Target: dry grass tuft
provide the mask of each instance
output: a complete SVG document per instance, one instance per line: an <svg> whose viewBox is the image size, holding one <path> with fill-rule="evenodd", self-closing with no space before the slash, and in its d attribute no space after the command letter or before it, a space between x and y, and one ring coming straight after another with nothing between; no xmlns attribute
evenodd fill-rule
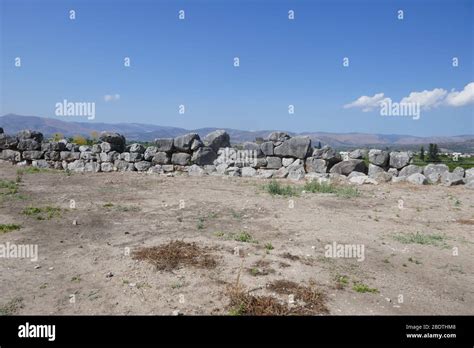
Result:
<svg viewBox="0 0 474 348"><path fill-rule="evenodd" d="M233 315L261 316L278 315L290 315L291 311L288 305L282 303L272 296L259 296L253 295L246 291L241 287L233 287L229 289L228 294L230 301L229 307L231 307L230 314Z"/></svg>
<svg viewBox="0 0 474 348"><path fill-rule="evenodd" d="M325 304L325 296L320 292L310 287L303 286L291 281L285 280L276 280L268 285L268 289L280 295L294 295L294 299L297 303L301 301L304 303L296 305L297 314L315 314L328 313L329 311Z"/></svg>
<svg viewBox="0 0 474 348"><path fill-rule="evenodd" d="M460 219L455 221L458 222L456 223L467 225L474 225L474 219Z"/></svg>
<svg viewBox="0 0 474 348"><path fill-rule="evenodd" d="M159 270L164 270L169 271L184 266L190 266L208 269L216 267L217 262L213 256L209 254L207 248L202 248L193 243L188 243L181 241L171 241L169 243L153 247L143 248L133 253L133 258L139 260L148 262L154 265Z"/></svg>

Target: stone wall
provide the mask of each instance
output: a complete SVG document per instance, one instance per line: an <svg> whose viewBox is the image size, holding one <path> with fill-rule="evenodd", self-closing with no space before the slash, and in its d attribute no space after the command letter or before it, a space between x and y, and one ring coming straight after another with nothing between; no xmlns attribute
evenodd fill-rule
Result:
<svg viewBox="0 0 474 348"><path fill-rule="evenodd" d="M231 147L229 136L225 131L220 130L212 132L202 139L195 132L174 138L166 138L156 139L153 146L147 147L137 143L127 145L125 137L117 133L105 132L101 134L99 143L89 146L73 144L64 139L56 142L46 141L41 133L26 129L14 136L5 134L0 127L0 159L20 166L31 165L40 168L50 168L66 170L74 172L93 172L134 171L172 175L181 172L186 172L190 175L222 175L265 178L316 179L321 183L335 178L355 184L377 184L381 182L398 182L405 181L415 184L441 184L449 186L463 184L470 188L474 188L474 168L465 171L461 166L451 172L445 164L432 164L422 167L412 164L413 153L409 152L389 152L377 149L358 149L346 154L344 161L340 154L330 147L326 146L320 149L313 149L310 138L300 136L292 137L282 132L271 133L261 144L247 142L238 147Z"/></svg>

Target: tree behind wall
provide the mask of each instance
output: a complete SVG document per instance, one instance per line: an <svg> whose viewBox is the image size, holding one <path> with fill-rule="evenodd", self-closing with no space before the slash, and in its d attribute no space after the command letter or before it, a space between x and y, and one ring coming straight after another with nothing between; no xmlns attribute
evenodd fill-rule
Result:
<svg viewBox="0 0 474 348"><path fill-rule="evenodd" d="M438 152L439 152L437 144L434 144L430 143L429 145L427 157L427 161L432 162L436 162L440 161Z"/></svg>

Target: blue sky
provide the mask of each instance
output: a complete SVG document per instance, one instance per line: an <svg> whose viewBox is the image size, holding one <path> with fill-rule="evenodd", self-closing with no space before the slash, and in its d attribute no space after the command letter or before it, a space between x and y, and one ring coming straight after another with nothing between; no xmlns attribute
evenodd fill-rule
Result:
<svg viewBox="0 0 474 348"><path fill-rule="evenodd" d="M470 83L474 82L474 1L430 0L393 1L373 0L292 1L234 0L152 1L148 0L78 0L74 1L44 0L0 0L2 29L0 115L9 113L55 117L55 104L64 100L96 103L96 122L136 122L188 128L223 127L252 130L279 129L294 131L360 132L394 134L433 135L474 134L474 99ZM427 92L409 99L423 101L419 120L408 117L383 117L376 107L368 110L358 98L365 96L369 104L383 98L400 101L412 92ZM123 67L124 57L131 57L131 67ZM240 68L233 67L233 57L240 57ZM288 10L295 10L295 20L288 20ZM404 20L399 20L396 14L399 9L404 10ZM76 20L69 20L70 9L76 10ZM21 68L14 67L15 57L21 57ZM186 20L178 20L178 12L185 10ZM452 57L459 58L459 67L452 67ZM185 114L178 114L179 104L185 105ZM343 57L349 57L349 67L343 67ZM289 104L294 105L295 114L288 114ZM74 117L72 121L87 121L87 117ZM105 95L120 96L106 102Z"/></svg>

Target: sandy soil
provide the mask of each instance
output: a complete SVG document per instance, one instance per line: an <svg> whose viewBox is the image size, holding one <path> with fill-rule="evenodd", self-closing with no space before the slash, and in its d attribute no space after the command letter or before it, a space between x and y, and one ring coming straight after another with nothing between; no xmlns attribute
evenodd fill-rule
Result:
<svg viewBox="0 0 474 348"><path fill-rule="evenodd" d="M314 284L326 297L326 304L330 314L474 314L474 248L473 244L474 200L472 192L462 187L423 186L419 187L402 183L360 187L361 196L353 198L342 198L333 194L305 193L297 197L272 196L261 188L265 180L224 177L168 177L136 173L67 174L63 172L23 174L17 194L0 194L0 224L21 224L20 229L0 234L0 243L37 244L39 256L37 263L28 259L0 258L0 309L9 314L169 314L229 314L227 288L237 280L253 294L274 296L282 301L287 300L266 287L272 281L286 279L303 285ZM148 262L136 260L131 255L140 248L161 245L175 240L182 240L206 247L217 261L216 268L200 268L189 265L172 270L158 270ZM325 257L325 245L334 243L365 245L365 260ZM60 213L44 220L22 213L26 207L60 207ZM442 236L427 245L401 240L396 236L417 232L425 236ZM17 167L0 163L0 180L15 180ZM246 231L255 242L234 241L234 236ZM373 292L359 292L354 289L355 283L367 285ZM76 207L71 210L70 201L75 200ZM403 200L403 209L399 208L399 200Z"/></svg>

